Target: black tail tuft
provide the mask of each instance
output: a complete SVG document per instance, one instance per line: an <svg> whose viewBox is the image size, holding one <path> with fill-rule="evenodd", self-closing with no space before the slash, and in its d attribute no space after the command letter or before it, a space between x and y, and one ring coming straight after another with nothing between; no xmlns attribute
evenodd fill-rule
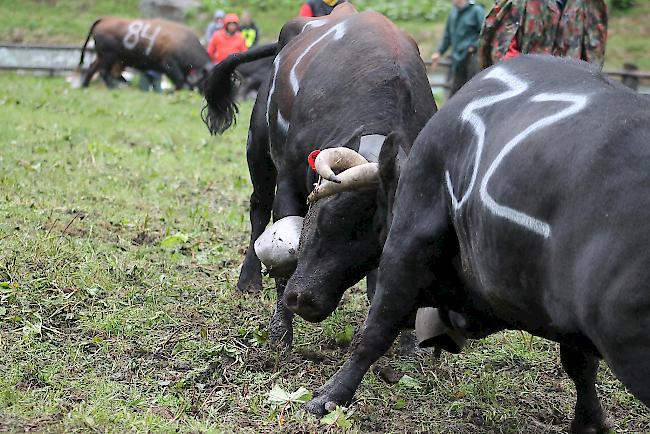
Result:
<svg viewBox="0 0 650 434"><path fill-rule="evenodd" d="M235 70L240 64L250 62L261 58L273 56L277 53L278 43L257 47L245 53L237 53L229 56L211 70L204 84L205 104L201 112L202 119L208 128L211 134L221 134L236 122L236 116L239 110L236 98L237 92L238 76Z"/></svg>
<svg viewBox="0 0 650 434"><path fill-rule="evenodd" d="M207 126L211 134L221 134L236 122L236 115L239 110L236 98L237 91L238 75L235 71L237 64L236 57L230 56L212 69L204 84L205 104L201 112L202 119Z"/></svg>
<svg viewBox="0 0 650 434"><path fill-rule="evenodd" d="M80 60L77 69L80 70L83 64L85 55L85 51L89 41L93 34L94 29L97 24L103 19L99 18L92 24L87 35L87 37L82 47L81 52Z"/></svg>

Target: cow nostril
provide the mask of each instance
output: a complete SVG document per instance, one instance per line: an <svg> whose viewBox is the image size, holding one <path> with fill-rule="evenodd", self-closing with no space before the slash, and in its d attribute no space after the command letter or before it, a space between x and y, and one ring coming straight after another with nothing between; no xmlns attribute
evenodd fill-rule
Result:
<svg viewBox="0 0 650 434"><path fill-rule="evenodd" d="M298 294L294 293L287 293L285 297L285 304L286 304L288 308L293 309L291 310L297 309L298 305Z"/></svg>

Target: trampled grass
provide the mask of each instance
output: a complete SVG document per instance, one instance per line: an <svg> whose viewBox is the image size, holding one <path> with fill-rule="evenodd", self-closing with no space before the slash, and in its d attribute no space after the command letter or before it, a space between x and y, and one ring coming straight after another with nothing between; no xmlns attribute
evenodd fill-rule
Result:
<svg viewBox="0 0 650 434"><path fill-rule="evenodd" d="M0 431L99 432L315 432L344 430L325 426L295 405L271 406L265 401L275 384L292 393L302 386L313 392L339 367L348 353L345 343L350 332L366 315L367 301L361 289L351 290L334 316L318 326L296 319L295 351L285 357L265 345L265 327L273 309L274 293L269 280L263 294L242 296L234 288L248 236L247 200L250 193L244 150L250 104L244 104L239 124L222 137L210 138L199 117L201 97L187 92L166 95L144 94L128 88L110 92L100 85L82 91L70 89L63 80L0 74L0 391ZM560 366L557 345L516 332L507 332L473 344L459 356L445 355L437 362L428 354L411 357L391 355L378 363L408 376L392 386L373 373L368 373L353 403L352 432L565 432L569 426L575 391ZM602 367L598 389L620 432L649 432L650 414Z"/></svg>

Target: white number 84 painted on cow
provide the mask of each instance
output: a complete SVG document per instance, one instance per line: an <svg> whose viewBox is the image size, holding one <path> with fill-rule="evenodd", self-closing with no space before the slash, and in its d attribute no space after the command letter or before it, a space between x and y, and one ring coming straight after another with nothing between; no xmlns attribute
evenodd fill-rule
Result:
<svg viewBox="0 0 650 434"><path fill-rule="evenodd" d="M506 156L532 133L542 128L547 127L582 110L587 104L588 100L587 96L567 93L542 93L532 97L531 102L561 102L570 103L569 107L537 121L518 134L503 147L488 168L481 182L479 193L483 203L492 213L530 230L546 238L550 237L551 229L548 223L509 207L500 204L488 193L488 183ZM487 79L497 79L508 85L509 89L503 93L479 99L472 102L462 111L462 120L469 123L473 128L477 139L475 159L472 176L467 190L459 200L456 196L453 187L450 172L445 172L446 182L455 213L462 208L475 186L484 145L486 127L482 119L476 112L481 109L507 99L523 94L528 88L528 84L511 74L503 67L496 67L482 78Z"/></svg>
<svg viewBox="0 0 650 434"><path fill-rule="evenodd" d="M138 44L141 39L147 40L148 44L145 50L145 55L149 56L155 44L156 40L161 30L161 26L157 26L150 32L151 25L140 20L136 20L129 25L127 34L124 37L122 41L125 48L132 51Z"/></svg>

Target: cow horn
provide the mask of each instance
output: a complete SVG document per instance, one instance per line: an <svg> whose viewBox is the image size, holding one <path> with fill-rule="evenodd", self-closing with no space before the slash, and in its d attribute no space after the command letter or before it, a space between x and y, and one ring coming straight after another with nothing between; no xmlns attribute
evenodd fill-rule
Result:
<svg viewBox="0 0 650 434"><path fill-rule="evenodd" d="M341 172L356 166L368 163L368 161L359 153L349 148L343 147L325 149L320 152L316 158L314 166L318 175L325 179L335 183L342 183L341 179L335 174L334 170Z"/></svg>
<svg viewBox="0 0 650 434"><path fill-rule="evenodd" d="M320 199L345 191L355 190L372 186L378 183L379 179L379 168L377 163L367 163L352 167L340 173L337 177L338 182L324 180L318 185L317 185L309 196L308 201L312 203Z"/></svg>

